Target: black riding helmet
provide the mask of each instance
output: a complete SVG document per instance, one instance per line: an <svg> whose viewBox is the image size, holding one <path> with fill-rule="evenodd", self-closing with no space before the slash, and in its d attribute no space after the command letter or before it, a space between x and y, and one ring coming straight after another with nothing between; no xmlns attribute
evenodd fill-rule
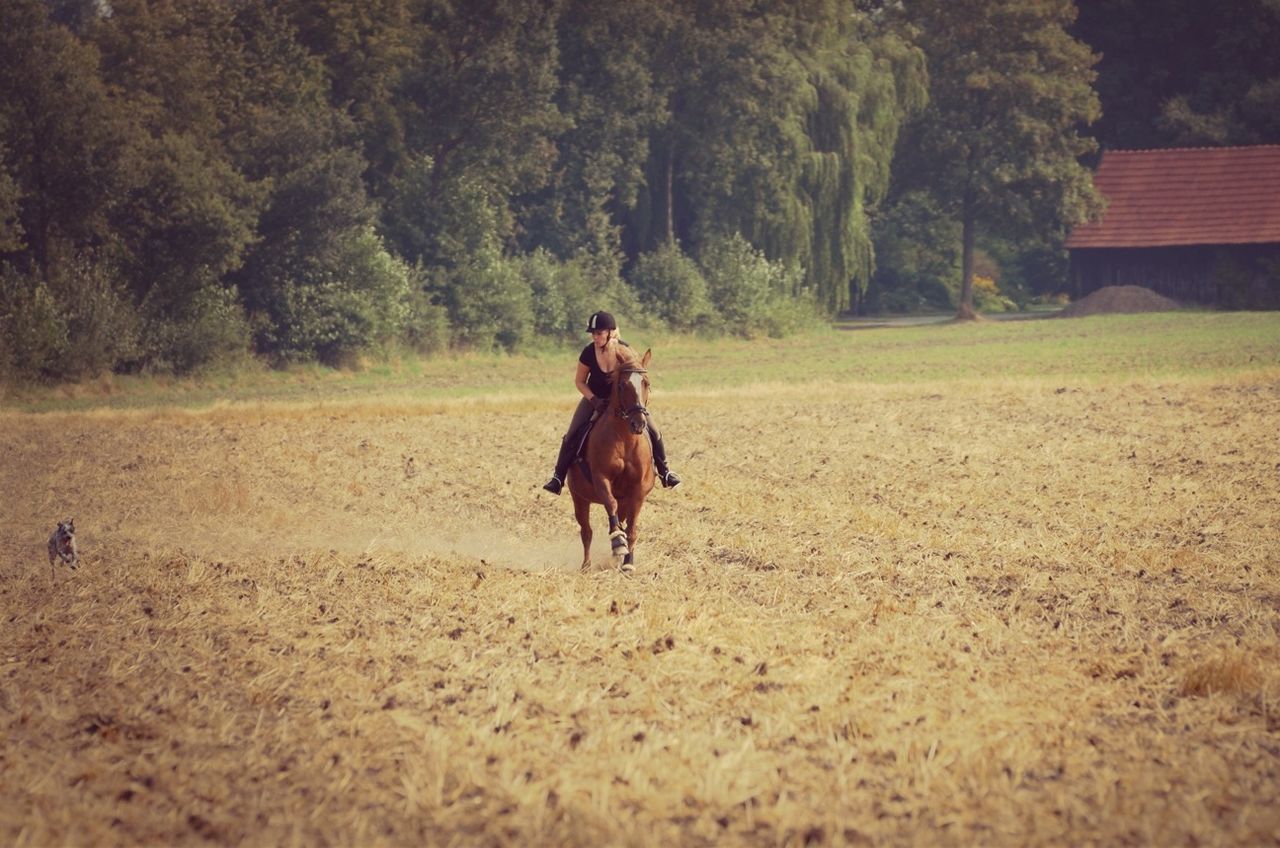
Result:
<svg viewBox="0 0 1280 848"><path fill-rule="evenodd" d="M616 321L610 313L603 311L597 311L590 316L587 327L587 332L594 332L600 330L616 330L618 326Z"/></svg>

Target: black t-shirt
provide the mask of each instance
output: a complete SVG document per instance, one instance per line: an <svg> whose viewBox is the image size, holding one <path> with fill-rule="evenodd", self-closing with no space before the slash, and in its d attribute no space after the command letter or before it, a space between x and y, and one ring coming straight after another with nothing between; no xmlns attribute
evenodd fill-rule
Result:
<svg viewBox="0 0 1280 848"><path fill-rule="evenodd" d="M595 396L607 399L611 397L612 391L612 373L601 370L598 364L594 343L590 343L584 348L578 360L582 364L587 366L590 372L587 381L588 386ZM619 345L628 346L626 342L619 340Z"/></svg>

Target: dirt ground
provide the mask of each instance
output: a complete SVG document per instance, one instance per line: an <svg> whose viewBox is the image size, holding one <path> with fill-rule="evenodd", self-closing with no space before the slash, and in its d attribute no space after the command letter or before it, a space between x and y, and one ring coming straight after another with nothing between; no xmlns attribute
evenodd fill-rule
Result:
<svg viewBox="0 0 1280 848"><path fill-rule="evenodd" d="M907 386L763 385L732 391L656 392L654 402L684 487L654 493L642 516L637 575L618 575L597 540L596 569L583 575L570 501L540 491L569 407L517 399L225 407L201 412L0 415L0 842L7 845L780 844L1274 844L1280 837L1280 474L1276 451L1280 373L1218 380L956 382ZM79 527L83 567L50 575L44 540L59 517Z"/></svg>
<svg viewBox="0 0 1280 848"><path fill-rule="evenodd" d="M1057 317L1079 317L1106 314L1130 314L1135 313L1168 311L1181 308L1181 304L1148 288L1132 285L1103 287L1068 305L1056 313Z"/></svg>

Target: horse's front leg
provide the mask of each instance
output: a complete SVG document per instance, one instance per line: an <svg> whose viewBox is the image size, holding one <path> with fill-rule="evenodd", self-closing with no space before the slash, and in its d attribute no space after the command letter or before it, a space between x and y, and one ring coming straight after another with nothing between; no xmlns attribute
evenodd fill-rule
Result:
<svg viewBox="0 0 1280 848"><path fill-rule="evenodd" d="M596 487L598 498L604 506L608 515L609 525L610 543L613 556L618 559L625 557L629 552L627 545L626 533L622 528L618 512L618 503L612 491L612 483L601 473L596 478Z"/></svg>
<svg viewBox="0 0 1280 848"><path fill-rule="evenodd" d="M575 516L580 528L580 535L583 547L583 559L580 570L587 571L591 564L590 555L590 548L593 535L590 524L590 511L591 501L587 498L573 494Z"/></svg>
<svg viewBox="0 0 1280 848"><path fill-rule="evenodd" d="M635 563L634 557L638 538L638 516L643 505L643 501L637 500L625 505L622 510L626 532L628 550L621 564L621 571L630 572L634 571Z"/></svg>

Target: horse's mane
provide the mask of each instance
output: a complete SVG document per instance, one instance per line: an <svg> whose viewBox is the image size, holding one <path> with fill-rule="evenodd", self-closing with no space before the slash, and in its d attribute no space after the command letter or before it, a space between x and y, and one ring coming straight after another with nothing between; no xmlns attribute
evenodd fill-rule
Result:
<svg viewBox="0 0 1280 848"><path fill-rule="evenodd" d="M633 369L637 369L642 367L642 356L629 346L618 345L616 349L616 370Z"/></svg>

